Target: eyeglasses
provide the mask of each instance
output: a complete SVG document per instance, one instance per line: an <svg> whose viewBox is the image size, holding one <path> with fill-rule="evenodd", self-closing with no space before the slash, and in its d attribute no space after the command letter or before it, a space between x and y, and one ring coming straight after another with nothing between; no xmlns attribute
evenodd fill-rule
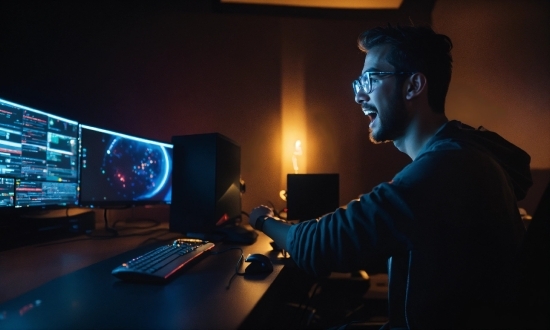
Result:
<svg viewBox="0 0 550 330"><path fill-rule="evenodd" d="M362 88L366 94L370 94L374 89L375 85L377 85L383 77L379 77L380 79L373 78L372 75L379 76L399 75L404 74L412 74L416 72L377 72L364 72L357 80L353 81L352 85L355 95L359 93Z"/></svg>

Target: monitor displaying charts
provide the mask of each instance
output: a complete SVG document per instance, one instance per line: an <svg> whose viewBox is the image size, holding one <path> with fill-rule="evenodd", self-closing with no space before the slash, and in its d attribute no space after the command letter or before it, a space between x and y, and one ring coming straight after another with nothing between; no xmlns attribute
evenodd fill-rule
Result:
<svg viewBox="0 0 550 330"><path fill-rule="evenodd" d="M78 205L78 172L79 168L78 149L78 122L57 116L51 113L35 109L5 100L0 99L0 177L15 179L15 195L14 204L15 208L30 207L65 207Z"/></svg>
<svg viewBox="0 0 550 330"><path fill-rule="evenodd" d="M80 152L81 160L80 183L80 205L90 207L123 206L165 204L170 204L172 191L171 184L173 145L86 125L80 125Z"/></svg>
<svg viewBox="0 0 550 330"><path fill-rule="evenodd" d="M9 178L0 177L0 208L10 208L14 206L15 192L15 179Z"/></svg>

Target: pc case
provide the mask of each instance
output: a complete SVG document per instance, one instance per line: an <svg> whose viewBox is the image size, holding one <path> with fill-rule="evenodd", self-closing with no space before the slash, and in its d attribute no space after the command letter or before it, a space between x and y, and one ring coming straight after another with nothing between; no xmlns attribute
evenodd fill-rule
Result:
<svg viewBox="0 0 550 330"><path fill-rule="evenodd" d="M183 233L189 237L208 238L208 236L216 227L224 225L229 220L241 217L240 160L240 146L227 137L217 133L200 134L177 136L172 136L173 152L173 171L172 178L173 182L172 201L170 207L170 231Z"/></svg>

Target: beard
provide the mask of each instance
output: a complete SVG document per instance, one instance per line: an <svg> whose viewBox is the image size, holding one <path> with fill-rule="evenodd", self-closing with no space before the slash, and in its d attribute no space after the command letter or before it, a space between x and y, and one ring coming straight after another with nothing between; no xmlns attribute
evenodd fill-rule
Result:
<svg viewBox="0 0 550 330"><path fill-rule="evenodd" d="M399 88L396 88L391 98L392 101L388 104L388 107L381 112L377 111L377 113L379 124L376 130L370 128L370 141L376 144L394 141L395 140L404 135L409 122L409 117L405 108L405 104Z"/></svg>

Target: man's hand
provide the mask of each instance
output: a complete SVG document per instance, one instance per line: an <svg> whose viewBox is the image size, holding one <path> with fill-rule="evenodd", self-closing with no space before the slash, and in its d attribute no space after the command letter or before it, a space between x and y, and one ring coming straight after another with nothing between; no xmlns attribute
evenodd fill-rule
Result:
<svg viewBox="0 0 550 330"><path fill-rule="evenodd" d="M256 228L256 223L258 218L267 216L271 217L275 217L272 209L266 206L262 205L253 209L250 214L249 220L249 224L254 228Z"/></svg>
<svg viewBox="0 0 550 330"><path fill-rule="evenodd" d="M288 233L291 225L275 217L272 209L266 206L262 205L253 209L250 214L249 219L249 223L253 228L262 232L273 240L278 247L282 249L287 250L287 246L286 242ZM270 220L264 220L265 217L270 217Z"/></svg>

